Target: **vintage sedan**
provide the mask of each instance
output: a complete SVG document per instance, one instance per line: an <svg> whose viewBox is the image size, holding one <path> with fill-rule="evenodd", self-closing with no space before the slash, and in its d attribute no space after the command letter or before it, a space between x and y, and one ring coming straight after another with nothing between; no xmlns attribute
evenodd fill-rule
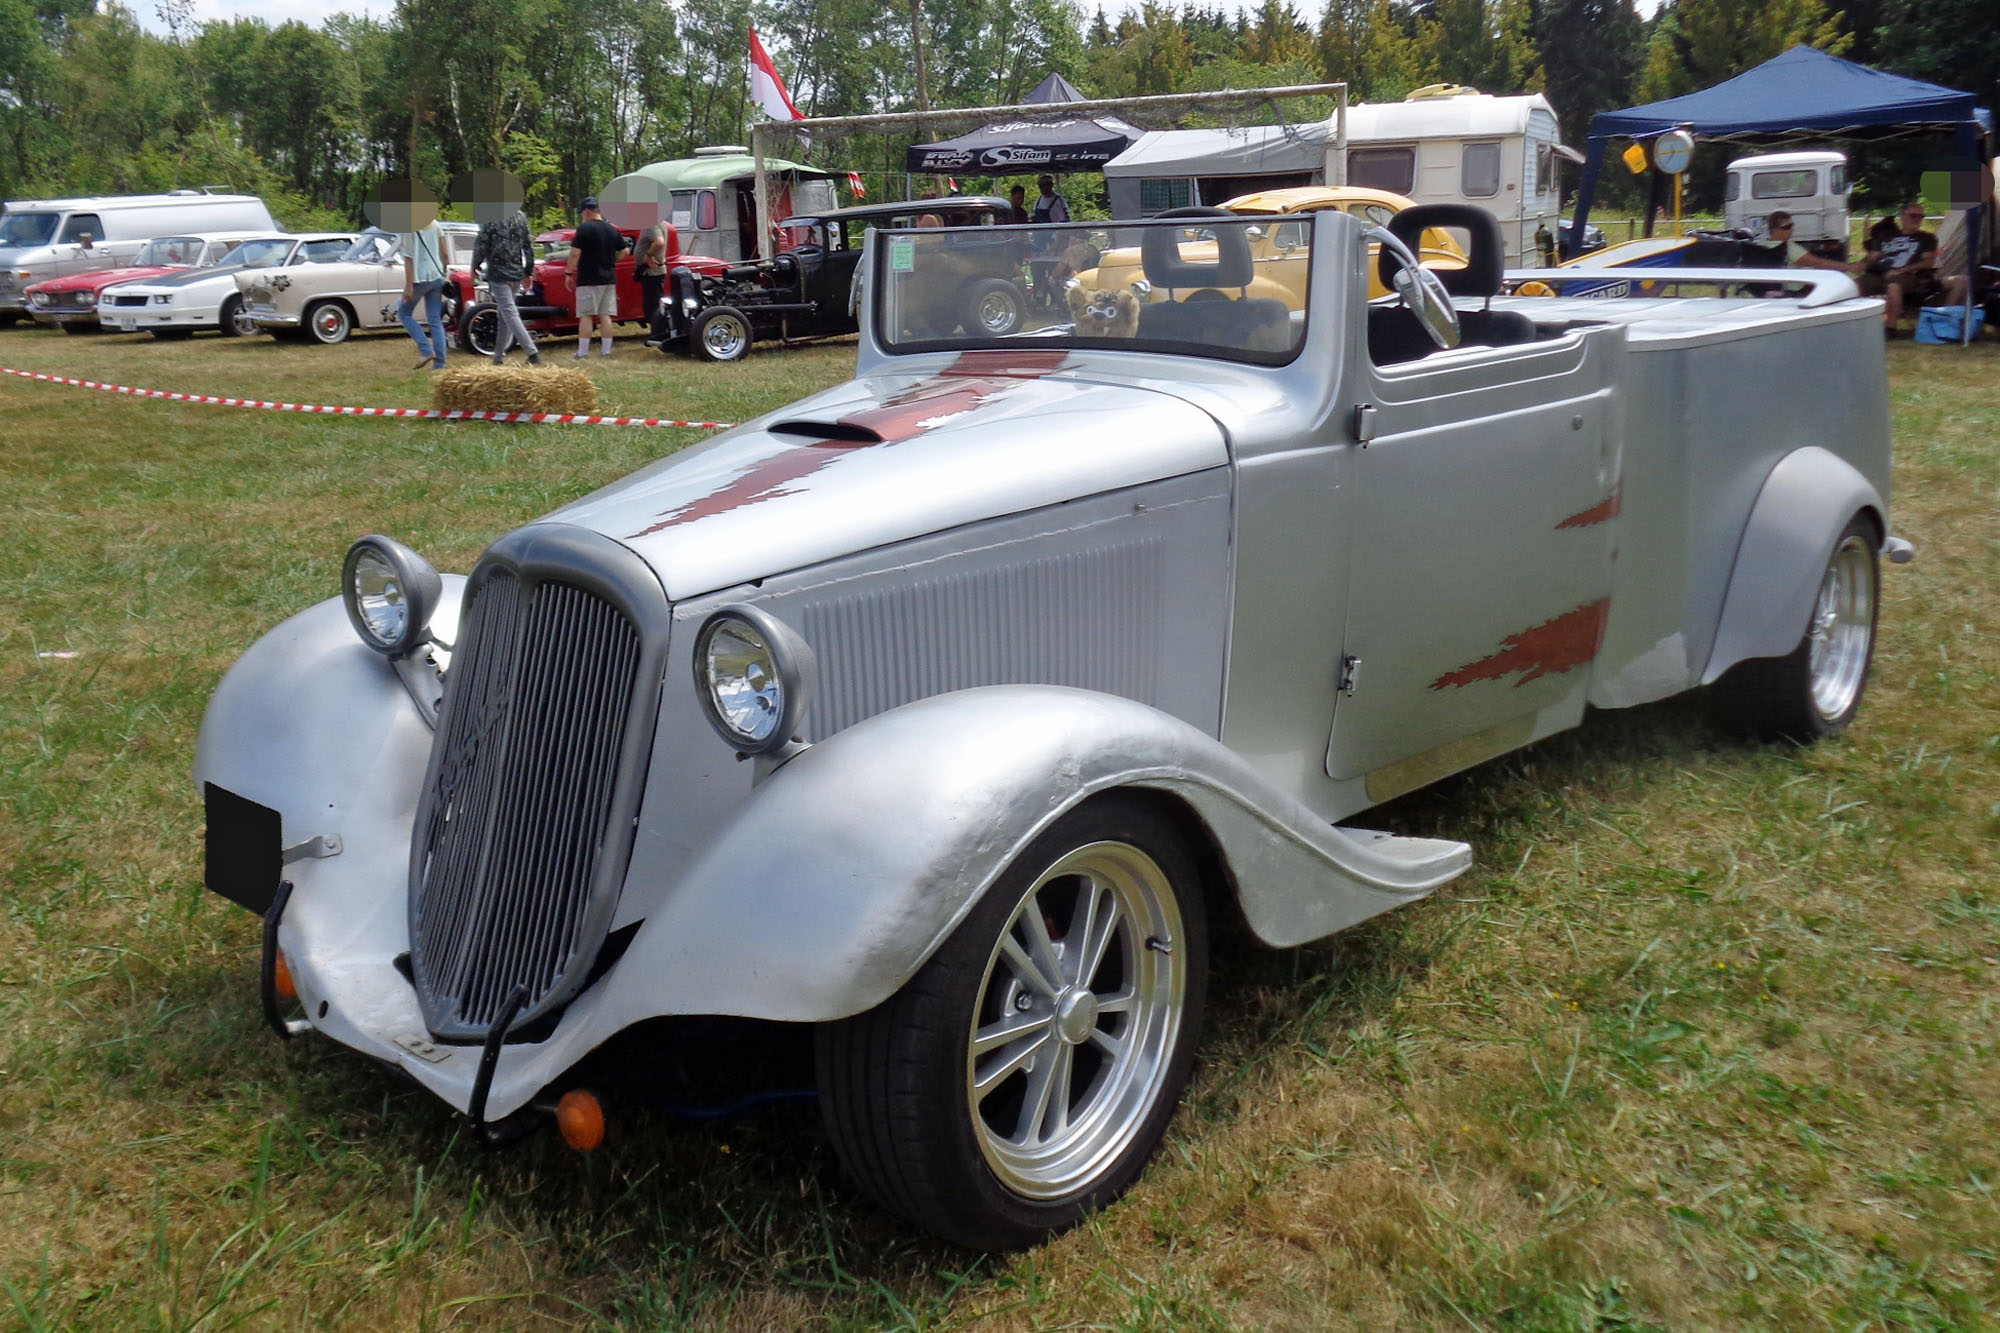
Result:
<svg viewBox="0 0 2000 1333"><path fill-rule="evenodd" d="M278 234L249 237L218 265L127 283L99 294L98 319L104 328L124 332L146 331L163 340L187 338L200 329L212 329L229 338L256 332L246 319L236 280L239 274L267 269L288 271L337 259L353 244L355 233L322 232L293 235Z"/></svg>
<svg viewBox="0 0 2000 1333"><path fill-rule="evenodd" d="M1589 707L1629 707L1705 686L1745 728L1806 742L1848 727L1862 701L1876 630L1878 555L1909 556L1888 528L1889 433L1879 308L1840 274L1801 275L1788 299L1603 302L1500 297L1500 228L1477 208L1427 206L1374 230L1336 210L1299 219L1310 275L1295 302L1243 296L1259 221L1219 216L1132 224L1149 278L1188 297L1147 303L1130 329L1064 323L999 337L974 322L945 333L899 308L956 271L949 228L874 233L855 378L714 437L502 536L459 578L382 534L352 544L339 593L253 644L216 690L200 731L194 775L206 801L208 885L263 918L259 994L277 1033L317 1033L380 1061L442 1098L495 1142L552 1120L575 1147L602 1140L608 1074L592 1053L633 1045L653 1070L675 1061L679 1018L722 1015L811 1033L823 1120L845 1170L888 1211L973 1248L1029 1245L1116 1199L1160 1145L1195 1060L1215 918L1274 948L1316 940L1430 893L1470 865L1465 843L1368 831L1347 822L1385 800L1580 723ZM1463 269L1426 270L1408 246L1434 226L1467 236Z"/></svg>
<svg viewBox="0 0 2000 1333"><path fill-rule="evenodd" d="M405 269L397 235L375 228L359 236L337 261L298 272L257 271L240 273L237 283L243 302L243 318L258 331L330 345L343 342L357 329L376 329L398 325L396 310L405 286ZM439 223L446 247L444 258L447 268L468 266L478 228L468 223ZM456 288L447 280L443 305L444 323L454 324L459 307Z"/></svg>
<svg viewBox="0 0 2000 1333"><path fill-rule="evenodd" d="M105 289L121 283L167 275L182 270L217 267L251 235L244 233L167 236L147 241L128 266L91 271L53 279L27 287L24 292L30 314L38 322L63 328L67 332L91 332L102 328L99 311L101 297Z"/></svg>
<svg viewBox="0 0 2000 1333"><path fill-rule="evenodd" d="M948 229L949 238L919 298L907 298L903 316L945 333L975 324L993 336L1005 336L1024 328L1029 298L1023 282L1030 238L1015 228L996 229L1012 212L1008 201L998 197L960 196L859 205L785 219L778 227L784 248L773 258L704 269L689 261L672 268L660 342L662 352L688 352L703 360L727 362L743 359L757 340L792 343L856 333L859 319L861 242L868 229L888 231L927 227Z"/></svg>
<svg viewBox="0 0 2000 1333"><path fill-rule="evenodd" d="M1353 186L1296 186L1251 193L1228 200L1218 207L1232 215L1269 219L1252 234L1254 274L1250 284L1251 295L1297 301L1302 298L1310 249L1300 241L1307 225L1300 216L1322 211L1340 211L1374 226L1385 226L1395 215L1415 205L1412 199L1389 191ZM1091 291L1127 288L1146 280L1138 248L1128 245L1072 263L1082 287ZM1424 265L1440 271L1464 267L1465 254L1448 232L1433 229L1422 237L1417 253ZM1370 276L1372 297L1389 294L1379 276ZM1140 290L1144 299L1152 299L1149 286Z"/></svg>

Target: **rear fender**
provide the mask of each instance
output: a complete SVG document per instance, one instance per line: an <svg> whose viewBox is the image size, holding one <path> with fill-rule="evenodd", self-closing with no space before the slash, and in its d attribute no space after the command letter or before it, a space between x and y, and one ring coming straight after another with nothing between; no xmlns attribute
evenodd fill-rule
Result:
<svg viewBox="0 0 2000 1333"><path fill-rule="evenodd" d="M1827 564L1841 531L1857 513L1869 515L1879 540L1886 534L1886 500L1856 468L1827 449L1811 445L1786 455L1770 472L1751 511L1731 571L1716 636L1701 682L1708 685L1741 661L1784 656L1800 643Z"/></svg>
<svg viewBox="0 0 2000 1333"><path fill-rule="evenodd" d="M935 696L877 715L797 755L764 780L662 899L612 973L593 1023L615 1028L663 1013L712 1013L791 1021L825 1021L865 1011L891 996L917 971L1023 848L1063 813L1100 791L1133 787L1171 792L1194 814L1189 839L1215 846L1252 932L1269 944L1288 945L1323 936L1431 891L1470 864L1464 844L1384 837L1335 828L1271 785L1215 739L1149 706L1109 695L1054 686L994 686Z"/></svg>

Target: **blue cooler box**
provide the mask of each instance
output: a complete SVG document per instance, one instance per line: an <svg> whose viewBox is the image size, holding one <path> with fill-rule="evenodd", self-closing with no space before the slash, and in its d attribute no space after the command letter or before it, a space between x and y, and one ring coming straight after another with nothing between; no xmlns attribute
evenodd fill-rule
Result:
<svg viewBox="0 0 2000 1333"><path fill-rule="evenodd" d="M1914 341L1931 344L1957 344L1961 339L1965 309L1961 306L1926 306L1919 311ZM1978 338L1984 321L1984 310L1975 307L1971 313L1971 337Z"/></svg>

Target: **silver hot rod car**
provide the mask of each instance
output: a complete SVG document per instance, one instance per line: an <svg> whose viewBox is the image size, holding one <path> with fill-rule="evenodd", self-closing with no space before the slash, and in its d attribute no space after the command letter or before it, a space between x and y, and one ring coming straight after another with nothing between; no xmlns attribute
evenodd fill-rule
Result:
<svg viewBox="0 0 2000 1333"><path fill-rule="evenodd" d="M1500 232L1479 210L1428 205L1380 230L1331 210L1302 220L1282 255L1306 280L1252 296L1262 221L1206 211L1132 226L1142 264L1004 336L926 317L953 265L951 229L871 232L856 378L661 461L496 540L464 577L442 575L393 539L364 536L347 553L342 595L299 613L250 648L215 692L198 739L210 887L264 917L263 1006L280 1033L316 1031L404 1072L497 1139L552 1119L581 1146L602 1126L585 1056L671 1016L730 1016L811 1028L823 1120L846 1170L885 1208L968 1247L1030 1245L1116 1197L1156 1151L1189 1075L1202 1017L1210 922L1225 912L1270 947L1307 943L1425 895L1468 868L1466 844L1365 831L1343 821L1402 793L1579 723L1587 707L1629 707L1706 685L1749 728L1806 742L1845 727L1861 701L1875 635L1878 556L1910 553L1888 530L1889 422L1878 309L1838 274L1797 275L1788 298L1599 301L1500 297ZM1466 236L1465 266L1432 273L1411 255L1428 227ZM1370 263L1392 294L1370 300Z"/></svg>

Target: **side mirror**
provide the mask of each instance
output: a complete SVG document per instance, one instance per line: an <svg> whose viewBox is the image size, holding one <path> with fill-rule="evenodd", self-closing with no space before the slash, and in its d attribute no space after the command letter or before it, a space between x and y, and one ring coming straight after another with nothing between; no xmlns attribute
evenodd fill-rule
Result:
<svg viewBox="0 0 2000 1333"><path fill-rule="evenodd" d="M94 239L92 234L86 232L81 234L78 239L78 245L86 251L92 248Z"/></svg>

